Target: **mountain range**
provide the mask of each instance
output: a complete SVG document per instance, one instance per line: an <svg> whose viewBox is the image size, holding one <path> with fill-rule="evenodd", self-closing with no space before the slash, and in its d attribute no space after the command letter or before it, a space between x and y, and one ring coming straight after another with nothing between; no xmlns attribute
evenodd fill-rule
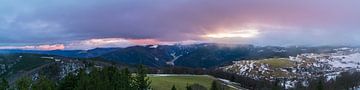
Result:
<svg viewBox="0 0 360 90"><path fill-rule="evenodd" d="M295 47L297 46L289 47L266 46L242 45L231 45L208 43L202 43L204 44L180 45L179 44L173 45L154 45L138 46L134 46L123 48L97 48L89 50L54 50L50 51L32 50L0 50L0 54L25 53L37 54L48 55L55 55L64 57L75 58L94 58L109 61L127 64L134 65L138 64L142 64L153 67L176 66L186 67L201 68L209 68L216 67L227 64L231 63L232 61L241 60L258 59L278 57L279 58L293 56L303 53L312 53L333 52L334 49L340 47Z"/></svg>

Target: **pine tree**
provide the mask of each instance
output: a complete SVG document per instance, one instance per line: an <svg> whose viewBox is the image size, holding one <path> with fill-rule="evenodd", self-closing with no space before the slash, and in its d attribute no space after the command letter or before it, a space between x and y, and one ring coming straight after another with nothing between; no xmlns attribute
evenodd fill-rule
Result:
<svg viewBox="0 0 360 90"><path fill-rule="evenodd" d="M112 70L110 71L108 67L107 67L102 70L98 68L97 68L93 70L87 75L89 79L89 80L85 86L86 88L98 90L110 90L115 87L109 82L114 81L116 81L110 78L111 76L112 78Z"/></svg>
<svg viewBox="0 0 360 90"><path fill-rule="evenodd" d="M40 76L40 77L32 87L33 90L55 90L56 88L56 84L55 83L44 76Z"/></svg>
<svg viewBox="0 0 360 90"><path fill-rule="evenodd" d="M86 70L81 69L80 71L79 69L79 72L76 77L78 78L78 82L77 80L75 90L88 90L91 88L87 85L91 85L88 83L90 82L90 78L85 71Z"/></svg>
<svg viewBox="0 0 360 90"><path fill-rule="evenodd" d="M86 73L85 70L80 70L78 74L76 75L74 79L67 79L65 78L63 82L68 82L66 83L62 83L61 82L60 87L70 86L70 87L74 86L74 89L69 89L72 90L139 90L144 90L138 88L138 86L142 85L137 83L141 81L148 82L148 78L146 76L146 72L145 75L141 74L138 74L133 78L129 70L128 69L124 69L120 71L118 68L114 67L106 67L102 69L97 68L93 68L89 74ZM143 80L142 80L138 77L143 76L144 76ZM72 85L68 85L72 83L76 83ZM74 80L75 78L75 82L71 81L72 80ZM70 80L70 81L66 81L66 80ZM149 85L149 82L148 84L145 85ZM139 79L134 79L137 78Z"/></svg>
<svg viewBox="0 0 360 90"><path fill-rule="evenodd" d="M32 80L31 79L27 77L22 77L24 78L20 78L20 79L16 81L16 90L29 90L31 85Z"/></svg>
<svg viewBox="0 0 360 90"><path fill-rule="evenodd" d="M295 88L299 90L306 90L306 87L303 85L303 81L298 81L300 82L295 83Z"/></svg>
<svg viewBox="0 0 360 90"><path fill-rule="evenodd" d="M281 90L280 80L279 79L275 79L275 81L273 83L272 90Z"/></svg>
<svg viewBox="0 0 360 90"><path fill-rule="evenodd" d="M121 74L120 77L121 75L120 79L121 79L119 83L120 85L120 90L135 90L134 85L135 87L133 80L133 79L130 72L128 68L124 68L126 69L121 70Z"/></svg>
<svg viewBox="0 0 360 90"><path fill-rule="evenodd" d="M236 78L233 74L230 79L231 82L235 82Z"/></svg>
<svg viewBox="0 0 360 90"><path fill-rule="evenodd" d="M120 81L121 83L121 76L122 78L120 70L116 67L112 66L110 67L104 68L106 69L105 78L106 80L105 85L106 83L111 86L108 86L108 88L111 88L109 89L114 90L120 88L121 86Z"/></svg>
<svg viewBox="0 0 360 90"><path fill-rule="evenodd" d="M76 84L78 80L78 79L75 75L70 73L70 74L67 75L64 79L60 81L59 88L57 89L62 90L74 90L76 86Z"/></svg>
<svg viewBox="0 0 360 90"><path fill-rule="evenodd" d="M186 90L192 90L191 85L190 87L187 83Z"/></svg>
<svg viewBox="0 0 360 90"><path fill-rule="evenodd" d="M323 82L324 81L320 80L318 82L317 88L316 86L317 90L324 90L324 87Z"/></svg>
<svg viewBox="0 0 360 90"><path fill-rule="evenodd" d="M150 86L151 82L150 82L148 77L147 76L147 71L143 65L140 65L138 68L137 73L135 79L135 83L137 87L138 90L147 90L151 88Z"/></svg>
<svg viewBox="0 0 360 90"><path fill-rule="evenodd" d="M316 90L325 90L325 86L324 88L325 82L325 76L320 76L322 77L319 77L317 81Z"/></svg>
<svg viewBox="0 0 360 90"><path fill-rule="evenodd" d="M177 90L175 86L176 85L173 85L171 90Z"/></svg>
<svg viewBox="0 0 360 90"><path fill-rule="evenodd" d="M5 90L9 88L9 84L7 80L4 78L3 77L0 83L0 90Z"/></svg>
<svg viewBox="0 0 360 90"><path fill-rule="evenodd" d="M211 89L209 90L219 90L218 83L215 81L213 81L211 87Z"/></svg>

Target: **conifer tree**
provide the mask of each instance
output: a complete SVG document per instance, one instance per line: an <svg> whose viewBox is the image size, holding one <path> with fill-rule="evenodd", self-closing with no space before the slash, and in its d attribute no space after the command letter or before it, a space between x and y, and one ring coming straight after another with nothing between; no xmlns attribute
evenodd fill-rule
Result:
<svg viewBox="0 0 360 90"><path fill-rule="evenodd" d="M324 81L320 80L319 79L318 84L316 88L318 90L324 90L324 87L323 82Z"/></svg>
<svg viewBox="0 0 360 90"><path fill-rule="evenodd" d="M187 83L186 90L192 90L191 85L190 87Z"/></svg>
<svg viewBox="0 0 360 90"><path fill-rule="evenodd" d="M219 90L218 83L215 81L213 81L211 87L211 89L209 90Z"/></svg>
<svg viewBox="0 0 360 90"><path fill-rule="evenodd" d="M148 77L147 76L147 72L146 68L142 65L140 65L137 70L135 78L135 83L138 90L147 90L151 88L150 86L151 82L150 82Z"/></svg>
<svg viewBox="0 0 360 90"><path fill-rule="evenodd" d="M86 71L82 69L80 70L79 71L79 72L76 77L78 78L78 82L77 80L75 90L90 90L90 86L89 88L90 84L89 85L90 80L89 82L90 79L86 72L84 72Z"/></svg>
<svg viewBox="0 0 360 90"><path fill-rule="evenodd" d="M32 87L32 90L55 90L56 88L56 84L55 83L44 76L40 76L40 77Z"/></svg>
<svg viewBox="0 0 360 90"><path fill-rule="evenodd" d="M62 80L60 82L58 89L61 90L74 90L76 86L77 81L78 81L77 77L73 74L69 73L71 74L69 74Z"/></svg>
<svg viewBox="0 0 360 90"><path fill-rule="evenodd" d="M24 77L20 78L20 79L16 81L16 87L15 85L16 90L29 90L31 85L32 80L30 78L26 77Z"/></svg>
<svg viewBox="0 0 360 90"><path fill-rule="evenodd" d="M9 88L9 84L7 80L4 78L3 77L0 83L0 90L5 90Z"/></svg>
<svg viewBox="0 0 360 90"><path fill-rule="evenodd" d="M120 83L120 89L123 90L135 90L134 86L135 86L133 81L133 77L132 77L130 72L128 68L124 68L126 69L121 70L121 75L120 80L121 78L119 85Z"/></svg>
<svg viewBox="0 0 360 90"><path fill-rule="evenodd" d="M176 85L173 85L171 90L177 90L175 86Z"/></svg>

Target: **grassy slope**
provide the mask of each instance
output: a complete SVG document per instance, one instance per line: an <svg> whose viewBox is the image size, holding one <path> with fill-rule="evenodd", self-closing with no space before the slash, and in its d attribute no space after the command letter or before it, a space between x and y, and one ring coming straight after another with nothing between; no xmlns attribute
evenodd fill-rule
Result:
<svg viewBox="0 0 360 90"><path fill-rule="evenodd" d="M247 72L252 75L259 75L267 77L284 77L295 76L295 74L291 73L289 73L282 71L282 69L287 68L295 67L297 66L295 61L292 61L286 58L270 58L268 59L257 60L253 63L258 67L252 68L250 72ZM260 72L264 70L259 70L261 64L265 64L269 66L270 67L266 67L271 70L269 71L264 73ZM230 68L230 72L239 72L239 67L232 67L234 68ZM250 63L245 63L245 61L244 60L241 64L245 65Z"/></svg>
<svg viewBox="0 0 360 90"><path fill-rule="evenodd" d="M210 89L212 81L215 80L212 77L208 76L152 76L154 77L150 77L150 79L152 82L152 84L151 85L154 90L171 90L172 86L175 85L177 89L178 90L186 90L185 88L187 84L191 85L196 83L204 86Z"/></svg>
<svg viewBox="0 0 360 90"><path fill-rule="evenodd" d="M260 60L259 63L269 64L270 67L275 68L280 68L291 67L295 66L295 62L288 60L290 59L278 58L270 58L272 59Z"/></svg>
<svg viewBox="0 0 360 90"><path fill-rule="evenodd" d="M293 74L284 72L279 69L281 68L285 68L297 66L296 65L294 61L290 61L289 59L281 58L270 58L272 59L267 59L259 61L259 63L261 63L268 64L271 69L275 71L273 72L268 73L271 75L267 75L265 76L281 77L286 77L293 76Z"/></svg>

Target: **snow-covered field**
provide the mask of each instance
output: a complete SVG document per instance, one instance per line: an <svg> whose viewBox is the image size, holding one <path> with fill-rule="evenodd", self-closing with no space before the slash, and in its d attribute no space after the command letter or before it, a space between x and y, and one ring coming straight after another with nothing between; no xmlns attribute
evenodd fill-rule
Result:
<svg viewBox="0 0 360 90"><path fill-rule="evenodd" d="M256 79L263 78L269 80L273 80L277 78L285 78L287 79L286 83L282 83L288 88L294 87L294 84L300 80L305 81L308 79L324 76L329 80L334 79L339 76L341 72L347 72L360 71L360 54L358 49L340 48L335 50L338 52L332 53L320 53L322 54L307 53L301 54L293 57L285 58L276 58L260 60L246 60L234 61L232 65L221 67L222 70L235 73ZM306 82L303 83L306 85Z"/></svg>
<svg viewBox="0 0 360 90"><path fill-rule="evenodd" d="M353 53L355 54L345 55L336 55L330 56L330 57L326 59L322 59L322 61L326 62L331 65L333 66L331 67L340 68L354 68L359 69L360 65L360 53Z"/></svg>

